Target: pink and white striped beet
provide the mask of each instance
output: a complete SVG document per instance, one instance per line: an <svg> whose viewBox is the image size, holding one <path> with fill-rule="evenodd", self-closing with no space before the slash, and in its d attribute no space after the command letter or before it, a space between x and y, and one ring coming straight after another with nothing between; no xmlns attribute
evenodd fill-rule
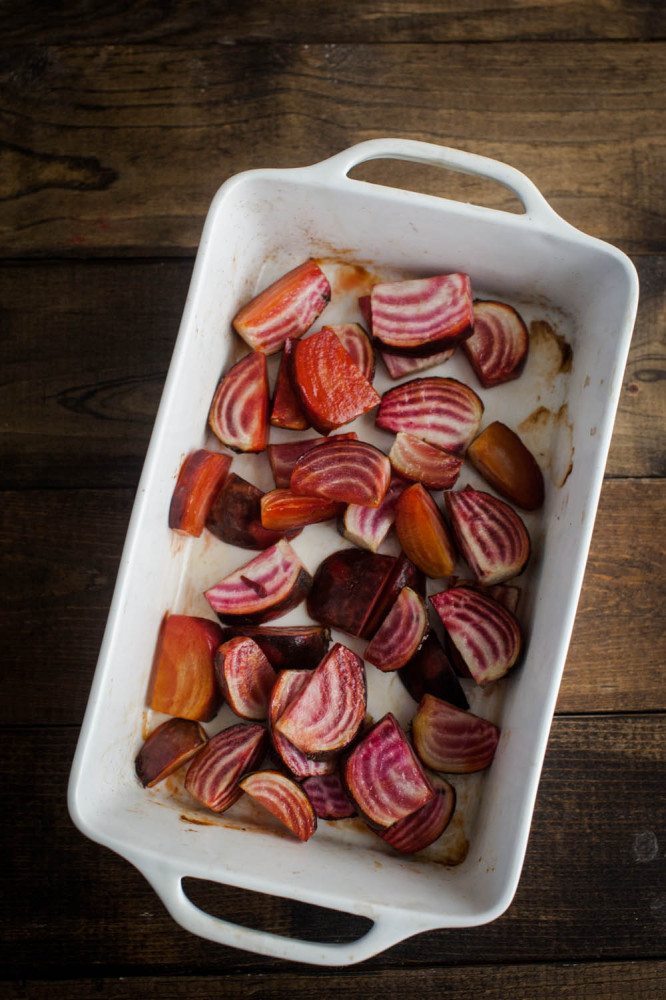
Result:
<svg viewBox="0 0 666 1000"><path fill-rule="evenodd" d="M355 323L349 323L323 327L334 332L356 365L368 381L372 382L375 371L375 353L369 338L361 326Z"/></svg>
<svg viewBox="0 0 666 1000"><path fill-rule="evenodd" d="M469 712L456 707L427 693L423 698L412 723L412 736L416 752L423 763L434 771L449 773L472 773L485 769L492 763L499 739L500 731L494 724Z"/></svg>
<svg viewBox="0 0 666 1000"><path fill-rule="evenodd" d="M499 584L520 574L530 558L530 538L526 527L519 515L505 502L489 494L467 486L463 490L444 493L445 503L459 548L478 582L488 586Z"/></svg>
<svg viewBox="0 0 666 1000"><path fill-rule="evenodd" d="M451 489L456 482L462 465L462 458L442 450L412 434L400 432L396 437L389 453L389 460L396 473L408 480L420 482L430 489Z"/></svg>
<svg viewBox="0 0 666 1000"><path fill-rule="evenodd" d="M266 753L268 739L265 729L258 723L238 723L213 736L191 762L186 776L185 788L199 802L213 811L220 813L228 808L240 797L241 791L237 785L243 775L258 765Z"/></svg>
<svg viewBox="0 0 666 1000"><path fill-rule="evenodd" d="M453 454L462 454L477 433L484 409L483 403L472 389L455 379L432 376L406 381L384 393L376 417L377 427L397 433L405 431L433 445Z"/></svg>
<svg viewBox="0 0 666 1000"><path fill-rule="evenodd" d="M229 575L205 592L205 597L222 622L226 624L258 624L274 619L299 604L310 590L312 579L295 552L286 540L281 540Z"/></svg>
<svg viewBox="0 0 666 1000"><path fill-rule="evenodd" d="M489 388L517 378L523 370L529 349L529 337L526 325L517 311L507 304L495 301L476 301L474 305L474 328L473 335L463 343L463 348L477 377L484 388Z"/></svg>
<svg viewBox="0 0 666 1000"><path fill-rule="evenodd" d="M267 718L269 697L276 679L275 672L262 650L252 638L236 637L220 645L215 656L215 669L219 685L230 708L239 717L250 720L262 720Z"/></svg>
<svg viewBox="0 0 666 1000"><path fill-rule="evenodd" d="M457 587L432 595L430 601L445 628L457 658L454 664L458 670L466 671L479 685L483 686L504 676L517 661L522 647L521 629L515 617L505 608L493 600L467 587Z"/></svg>
<svg viewBox="0 0 666 1000"><path fill-rule="evenodd" d="M387 493L391 478L391 468L388 458L374 446L362 441L332 442L310 450L298 460L292 473L290 488L296 494L319 497L334 501L359 504L378 508Z"/></svg>
<svg viewBox="0 0 666 1000"><path fill-rule="evenodd" d="M456 348L452 348L441 352L424 357L380 351L382 359L391 378L396 379L434 367L450 359ZM358 298L359 309L368 329L372 334L372 322L371 295L365 295Z"/></svg>
<svg viewBox="0 0 666 1000"><path fill-rule="evenodd" d="M288 669L280 672L270 696L268 712L269 730L275 751L288 769L299 779L318 776L326 776L332 774L337 767L335 756L319 761L307 757L279 732L275 728L275 724L291 702L297 697L312 675L311 670L302 670Z"/></svg>
<svg viewBox="0 0 666 1000"><path fill-rule="evenodd" d="M437 840L444 833L455 811L456 799L455 789L446 781L439 778L435 797L413 813L379 833L383 840L402 854L412 854L425 849Z"/></svg>
<svg viewBox="0 0 666 1000"><path fill-rule="evenodd" d="M301 784L312 804L318 818L326 820L338 820L351 817L356 814L356 808L349 798L339 774L335 773L325 776L308 778Z"/></svg>
<svg viewBox="0 0 666 1000"><path fill-rule="evenodd" d="M281 488L289 488L293 470L299 459L311 449L323 444L336 443L345 440L358 440L357 432L347 432L329 436L268 445L267 452L276 487Z"/></svg>
<svg viewBox="0 0 666 1000"><path fill-rule="evenodd" d="M423 598L411 588L404 587L365 651L364 658L384 672L397 670L405 665L414 655L423 641L428 629L428 616Z"/></svg>
<svg viewBox="0 0 666 1000"><path fill-rule="evenodd" d="M371 295L372 332L374 337L386 350L406 354L429 355L450 348L471 334L474 321L470 278L467 274L455 273L427 278L378 284L373 287Z"/></svg>
<svg viewBox="0 0 666 1000"><path fill-rule="evenodd" d="M299 785L286 775L274 770L261 770L248 775L239 782L241 789L255 801L273 815L301 841L308 841L315 831L317 826L316 814L308 797Z"/></svg>
<svg viewBox="0 0 666 1000"><path fill-rule="evenodd" d="M342 521L341 530L342 535L356 545L369 551L376 552L386 537L394 522L396 505L400 495L408 484L404 480L394 477L391 481L384 498L378 507L374 508L357 504L349 504L346 508Z"/></svg>
<svg viewBox="0 0 666 1000"><path fill-rule="evenodd" d="M241 452L260 452L266 448L268 437L268 422L269 390L266 359L262 354L252 353L241 359L222 377L216 389L209 412L209 426L218 439L233 450Z"/></svg>
<svg viewBox="0 0 666 1000"><path fill-rule="evenodd" d="M452 586L469 587L494 600L515 615L519 604L521 592L520 588L512 585L504 584L485 586L479 583L475 580L460 580L453 578L450 582Z"/></svg>

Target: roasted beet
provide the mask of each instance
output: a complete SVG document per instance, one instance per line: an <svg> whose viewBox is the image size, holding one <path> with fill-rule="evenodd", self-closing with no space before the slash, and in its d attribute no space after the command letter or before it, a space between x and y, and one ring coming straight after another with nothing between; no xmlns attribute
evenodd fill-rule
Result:
<svg viewBox="0 0 666 1000"><path fill-rule="evenodd" d="M282 763L299 779L330 775L337 767L336 759L333 755L325 760L314 760L308 757L297 748L285 737L275 729L275 724L291 702L295 699L310 679L310 670L290 669L281 671L271 692L268 711L269 729L274 748Z"/></svg>
<svg viewBox="0 0 666 1000"><path fill-rule="evenodd" d="M459 273L405 281L378 284L373 287L371 297L372 331L374 338L380 342L384 350L401 354L430 355L452 347L471 335L474 319L472 302L471 285L468 275Z"/></svg>
<svg viewBox="0 0 666 1000"><path fill-rule="evenodd" d="M499 729L493 724L467 711L462 710L429 694L425 694L411 725L415 750L423 763L434 770L449 773L472 773L487 768L493 759L499 738Z"/></svg>
<svg viewBox="0 0 666 1000"><path fill-rule="evenodd" d="M149 734L136 757L135 766L137 777L145 787L152 787L192 758L207 741L207 734L201 725L196 721L179 718L172 718L161 724Z"/></svg>
<svg viewBox="0 0 666 1000"><path fill-rule="evenodd" d="M273 667L278 670L290 667L301 669L312 669L317 666L329 648L330 642L330 628L317 625L293 626L271 626L259 627L247 626L227 626L222 628L222 643L240 635L253 639L262 650Z"/></svg>
<svg viewBox="0 0 666 1000"><path fill-rule="evenodd" d="M451 581L451 586L465 587L469 587L496 601L508 610L515 615L518 607L521 592L519 588L513 585L501 584L486 586L475 580L458 580L454 577Z"/></svg>
<svg viewBox="0 0 666 1000"><path fill-rule="evenodd" d="M342 750L353 740L363 721L367 705L365 674L363 662L358 656L340 643L333 646L322 662L311 675L305 686L275 723L274 728L305 754L315 756L321 756Z"/></svg>
<svg viewBox="0 0 666 1000"><path fill-rule="evenodd" d="M288 530L299 529L308 525L329 520L338 516L341 507L339 503L319 497L298 495L287 489L276 489L264 495L261 501L261 516L263 527L284 532Z"/></svg>
<svg viewBox="0 0 666 1000"><path fill-rule="evenodd" d="M394 604L403 588L409 587L425 598L426 585L423 573L409 560L405 554L401 553L393 562L392 568L383 585L378 592L361 634L365 639L373 636Z"/></svg>
<svg viewBox="0 0 666 1000"><path fill-rule="evenodd" d="M527 564L530 554L530 539L526 527L519 516L508 504L489 494L466 486L464 490L444 493L444 497L456 540L462 554L478 581L488 586L501 583L520 574Z"/></svg>
<svg viewBox="0 0 666 1000"><path fill-rule="evenodd" d="M514 616L497 602L467 587L456 587L431 596L430 600L445 628L449 638L467 671L479 685L484 685L505 675L516 662L521 651L522 641L520 626Z"/></svg>
<svg viewBox="0 0 666 1000"><path fill-rule="evenodd" d="M213 736L193 760L188 770L185 783L186 790L200 803L215 812L221 813L231 806L240 796L241 792L238 783L244 774L256 767L264 757L268 743L267 732L257 723L238 723Z"/></svg>
<svg viewBox="0 0 666 1000"><path fill-rule="evenodd" d="M343 777L348 791L359 810L371 825L385 829L419 809L436 796L436 792L423 770L406 737L393 715L389 713L367 732L346 760Z"/></svg>
<svg viewBox="0 0 666 1000"><path fill-rule="evenodd" d="M293 343L292 339L286 339L276 381L272 402L270 422L273 426L295 430L303 430L308 429L310 425L299 403L291 382L290 370L291 366L291 355L293 348Z"/></svg>
<svg viewBox="0 0 666 1000"><path fill-rule="evenodd" d="M387 457L375 447L362 441L349 440L340 442L331 441L324 446L311 449L297 461L291 477L291 491L301 495L319 497L338 502L355 503L371 507L378 507L386 495L391 480L391 468Z"/></svg>
<svg viewBox="0 0 666 1000"><path fill-rule="evenodd" d="M244 792L279 820L301 841L308 841L316 830L317 820L313 806L305 792L292 779L277 771L271 770L262 770L248 775L239 782L240 786Z"/></svg>
<svg viewBox="0 0 666 1000"><path fill-rule="evenodd" d="M222 622L226 624L258 624L269 621L285 613L302 601L310 589L312 579L289 543L282 540L229 575L205 592L205 597Z"/></svg>
<svg viewBox="0 0 666 1000"><path fill-rule="evenodd" d="M525 323L514 308L504 303L493 301L476 301L474 305L474 328L473 335L463 343L463 348L477 377L484 388L489 388L516 378L521 374L526 360L529 346L529 336Z"/></svg>
<svg viewBox="0 0 666 1000"><path fill-rule="evenodd" d="M431 489L449 489L454 485L458 477L462 463L462 458L451 454L411 434L400 432L396 436L388 457L395 472L406 479L419 482Z"/></svg>
<svg viewBox="0 0 666 1000"><path fill-rule="evenodd" d="M401 546L410 560L430 578L439 578L449 576L453 571L455 563L455 550L440 512L431 496L420 483L416 483L401 494L396 509L396 529Z"/></svg>
<svg viewBox="0 0 666 1000"><path fill-rule="evenodd" d="M430 632L418 650L406 665L400 669L399 675L408 692L416 702L420 702L424 694L429 693L445 700L463 709L467 709L469 704L458 678L445 652L436 636Z"/></svg>
<svg viewBox="0 0 666 1000"><path fill-rule="evenodd" d="M309 329L330 300L331 290L327 278L314 260L308 260L281 277L249 302L235 315L233 322L234 328L253 349L267 355L277 352L287 338L298 338Z"/></svg>
<svg viewBox="0 0 666 1000"><path fill-rule="evenodd" d="M276 679L275 672L262 650L250 637L236 637L220 645L215 655L215 666L217 678L226 700L233 712L242 718L250 720L262 720L267 718L269 698Z"/></svg>
<svg viewBox="0 0 666 1000"><path fill-rule="evenodd" d="M405 665L413 656L421 644L428 629L428 618L423 598L409 587L403 588L384 621L365 650L364 658L384 672L394 671Z"/></svg>
<svg viewBox="0 0 666 1000"><path fill-rule="evenodd" d="M356 808L349 798L340 777L337 773L326 776L321 776L308 778L304 781L302 786L311 802L317 817L326 820L339 820L353 816L356 812Z"/></svg>
<svg viewBox="0 0 666 1000"><path fill-rule="evenodd" d="M315 574L312 587L307 600L307 607L309 616L325 625L336 627L352 635L368 636L367 625L378 597L397 563L394 557L366 552L352 547L335 552L323 560Z"/></svg>
<svg viewBox="0 0 666 1000"><path fill-rule="evenodd" d="M421 357L384 351L380 352L385 365L391 378L396 379L433 367L446 361L453 355L455 347L426 357ZM358 298L359 309L368 328L372 333L372 322L371 295L365 295Z"/></svg>
<svg viewBox="0 0 666 1000"><path fill-rule="evenodd" d="M456 802L455 788L440 778L435 797L415 812L394 824L386 830L378 832L383 840L402 854L412 854L422 850L434 843L446 829L454 813Z"/></svg>
<svg viewBox="0 0 666 1000"><path fill-rule="evenodd" d="M333 331L349 354L354 363L368 381L372 382L375 370L375 357L372 345L367 335L361 326L355 323L351 323L325 327L324 329Z"/></svg>
<svg viewBox="0 0 666 1000"><path fill-rule="evenodd" d="M208 721L214 717L220 701L214 670L214 655L221 638L221 630L218 624L204 618L182 615L169 615L163 620L158 640L151 683L151 691L148 703L153 710L186 719L198 721Z"/></svg>
<svg viewBox="0 0 666 1000"><path fill-rule="evenodd" d="M221 442L237 452L259 452L265 449L268 441L268 416L269 390L266 359L262 354L253 353L238 361L220 381L214 395L209 414L209 426Z"/></svg>
<svg viewBox="0 0 666 1000"><path fill-rule="evenodd" d="M230 456L201 449L188 455L182 463L171 501L168 522L171 529L179 533L198 537L202 534L210 509L219 490L226 479L231 462Z"/></svg>
<svg viewBox="0 0 666 1000"><path fill-rule="evenodd" d="M379 404L380 397L352 360L340 341L332 331L324 329L297 343L294 352L292 371L293 384L303 408L311 423L319 432L324 434L351 421Z"/></svg>
<svg viewBox="0 0 666 1000"><path fill-rule="evenodd" d="M284 530L269 530L261 524L261 502L264 494L259 488L231 472L215 498L207 517L206 526L210 532L223 541L242 548L257 550L265 549L275 544L283 537L294 538L300 529Z"/></svg>
<svg viewBox="0 0 666 1000"><path fill-rule="evenodd" d="M293 470L298 460L310 449L330 442L338 443L343 440L357 440L357 432L347 432L327 437L322 437L269 445L267 451L275 482L276 488L289 488Z"/></svg>
<svg viewBox="0 0 666 1000"><path fill-rule="evenodd" d="M478 471L494 489L509 500L526 510L535 510L542 506L544 499L544 482L542 473L534 457L515 432L499 421L494 421L469 446L467 456Z"/></svg>
<svg viewBox="0 0 666 1000"><path fill-rule="evenodd" d="M469 387L454 379L432 376L406 381L384 393L376 418L377 427L397 433L402 432L409 433L453 454L462 454L477 433L484 408L480 399Z"/></svg>
<svg viewBox="0 0 666 1000"><path fill-rule="evenodd" d="M369 551L376 552L392 527L395 519L395 510L398 498L407 485L405 481L398 478L393 478L383 500L379 506L374 508L358 504L349 504L346 508L339 528L344 537L356 545Z"/></svg>

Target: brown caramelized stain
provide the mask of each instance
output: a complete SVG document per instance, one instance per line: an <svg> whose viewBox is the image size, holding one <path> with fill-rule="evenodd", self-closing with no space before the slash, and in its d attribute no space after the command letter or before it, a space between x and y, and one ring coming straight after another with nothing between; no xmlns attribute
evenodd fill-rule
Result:
<svg viewBox="0 0 666 1000"><path fill-rule="evenodd" d="M212 826L219 825L215 821L192 816L187 814L180 814L179 819L184 822L204 826Z"/></svg>
<svg viewBox="0 0 666 1000"><path fill-rule="evenodd" d="M353 293L357 296L369 294L373 286L380 281L380 277L361 264L348 262L335 258L320 258L316 261L320 266L330 264L333 272L329 277L331 283L333 296L348 293Z"/></svg>
<svg viewBox="0 0 666 1000"><path fill-rule="evenodd" d="M546 378L552 378L571 371L573 360L573 351L571 346L565 338L560 334L545 320L535 320L530 323L530 356L537 364L541 375Z"/></svg>
<svg viewBox="0 0 666 1000"><path fill-rule="evenodd" d="M542 469L549 469L552 481L556 487L563 487L573 468L574 449L573 442L573 426L569 419L568 406L565 402L556 413L546 407L540 406L525 418L518 426L518 432L534 455Z"/></svg>

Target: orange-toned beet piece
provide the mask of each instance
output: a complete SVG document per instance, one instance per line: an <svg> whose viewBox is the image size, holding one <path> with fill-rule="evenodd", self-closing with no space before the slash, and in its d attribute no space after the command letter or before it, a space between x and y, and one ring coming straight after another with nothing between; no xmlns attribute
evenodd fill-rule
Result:
<svg viewBox="0 0 666 1000"><path fill-rule="evenodd" d="M241 359L221 378L214 395L209 414L209 426L221 442L237 452L259 452L265 449L268 441L268 415L269 389L266 359L263 354L253 353Z"/></svg>
<svg viewBox="0 0 666 1000"><path fill-rule="evenodd" d="M226 478L232 460L230 456L204 449L200 449L186 456L181 466L176 485L172 497L169 513L169 527L179 533L199 537L202 533L208 515L216 495Z"/></svg>
<svg viewBox="0 0 666 1000"><path fill-rule="evenodd" d="M449 576L453 571L455 563L455 551L442 517L433 499L420 483L416 483L401 494L397 504L395 525L399 540L403 550L410 560L430 578L439 578Z"/></svg>
<svg viewBox="0 0 666 1000"><path fill-rule="evenodd" d="M152 709L177 717L198 721L209 721L215 716L220 700L214 669L214 654L221 642L222 632L219 625L207 619L183 615L168 615L163 622L158 640L149 703Z"/></svg>
<svg viewBox="0 0 666 1000"><path fill-rule="evenodd" d="M332 519L340 513L343 505L323 498L297 495L288 489L276 489L264 495L261 500L261 520L264 528L279 531L285 531Z"/></svg>
<svg viewBox="0 0 666 1000"><path fill-rule="evenodd" d="M293 388L290 375L291 357L293 350L293 342L290 338L285 342L274 391L270 421L273 426L294 430L307 430L310 425L301 407Z"/></svg>
<svg viewBox="0 0 666 1000"><path fill-rule="evenodd" d="M488 483L504 497L526 510L535 510L542 506L544 498L544 482L542 473L534 457L516 433L500 421L494 421L469 445L467 457Z"/></svg>

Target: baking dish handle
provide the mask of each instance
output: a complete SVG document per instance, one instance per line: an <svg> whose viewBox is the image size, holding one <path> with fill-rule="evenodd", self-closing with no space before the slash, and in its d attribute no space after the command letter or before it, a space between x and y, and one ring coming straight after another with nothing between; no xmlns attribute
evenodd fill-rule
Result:
<svg viewBox="0 0 666 1000"><path fill-rule="evenodd" d="M231 921L211 915L198 907L186 896L182 884L183 875L167 863L132 859L160 897L172 917L188 931L217 943L271 957L323 966L344 966L363 961L415 934L430 927L410 923L407 915L372 911L360 912L374 921L372 927L361 937L354 941L340 944L302 940L239 925Z"/></svg>
<svg viewBox="0 0 666 1000"><path fill-rule="evenodd" d="M522 203L525 210L525 217L531 220L567 225L549 204L539 190L529 178L517 169L500 161L466 151L410 139L382 138L359 143L323 161L305 169L330 180L345 178L351 169L364 162L375 159L398 159L430 164L495 181L512 191Z"/></svg>

